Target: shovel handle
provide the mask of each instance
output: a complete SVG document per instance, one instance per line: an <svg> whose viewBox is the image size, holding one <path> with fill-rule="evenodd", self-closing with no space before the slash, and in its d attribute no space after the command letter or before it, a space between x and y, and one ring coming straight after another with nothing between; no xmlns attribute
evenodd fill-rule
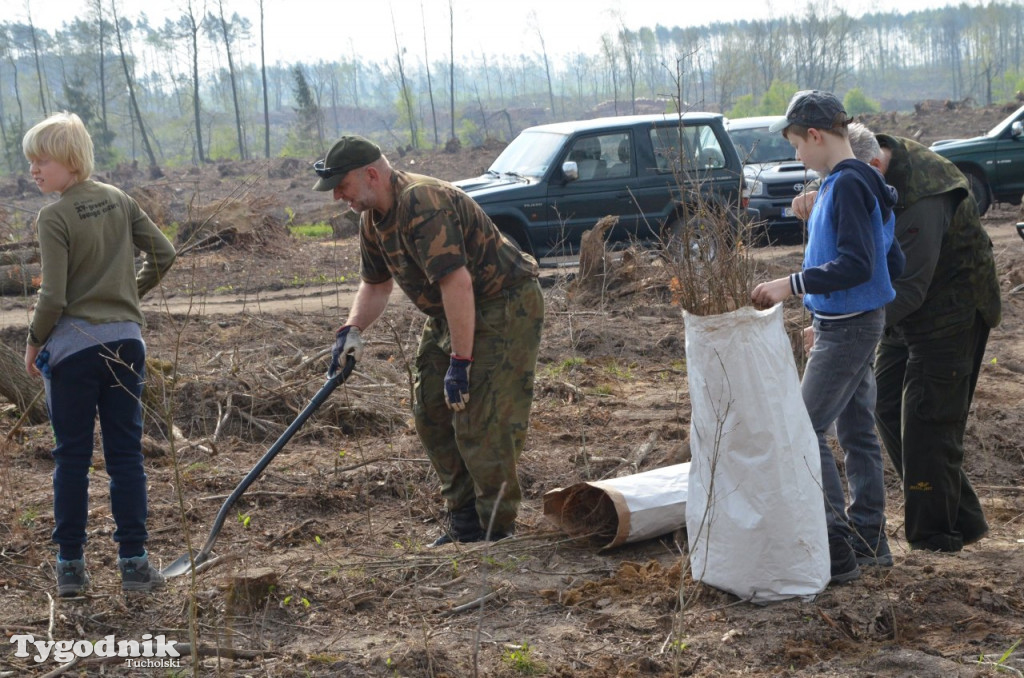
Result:
<svg viewBox="0 0 1024 678"><path fill-rule="evenodd" d="M230 509L235 502L257 478L306 421L323 403L338 386L345 382L355 367L355 359L349 355L343 368L328 377L324 384L300 413L238 485L224 503L217 515L209 536L198 555L207 556L212 549Z"/></svg>

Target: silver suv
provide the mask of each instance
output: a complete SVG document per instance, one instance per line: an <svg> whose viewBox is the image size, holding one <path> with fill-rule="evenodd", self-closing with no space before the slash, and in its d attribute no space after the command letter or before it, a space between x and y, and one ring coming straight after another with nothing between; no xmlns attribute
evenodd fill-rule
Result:
<svg viewBox="0 0 1024 678"><path fill-rule="evenodd" d="M818 177L817 173L804 167L795 157L795 151L789 142L779 133L768 132L770 125L784 116L762 116L726 120L726 127L744 165L745 185L750 208L758 210L770 238L798 234L802 231L803 222L794 215L791 208L792 199L803 191L805 185Z"/></svg>

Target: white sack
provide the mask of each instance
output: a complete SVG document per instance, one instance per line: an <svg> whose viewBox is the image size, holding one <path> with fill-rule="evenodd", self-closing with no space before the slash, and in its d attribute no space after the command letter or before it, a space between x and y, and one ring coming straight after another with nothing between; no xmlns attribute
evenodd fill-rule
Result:
<svg viewBox="0 0 1024 678"><path fill-rule="evenodd" d="M784 329L782 305L777 306L763 312L747 307L722 315L700 316L685 313L686 355L692 413L690 445L692 454L686 522L693 578L759 604L794 597L812 597L824 590L831 576L818 444L802 399L792 348Z"/></svg>

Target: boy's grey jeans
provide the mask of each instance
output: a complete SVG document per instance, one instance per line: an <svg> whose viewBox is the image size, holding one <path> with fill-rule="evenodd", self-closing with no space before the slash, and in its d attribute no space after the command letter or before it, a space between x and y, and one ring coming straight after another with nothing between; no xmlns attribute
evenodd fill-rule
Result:
<svg viewBox="0 0 1024 678"><path fill-rule="evenodd" d="M829 537L851 539L851 527L874 544L885 525L885 496L882 453L875 429L874 412L876 401L876 385L873 371L875 351L884 327L884 309L877 309L855 317L841 320L813 320L814 342L802 380L802 395L818 440L822 467L822 480ZM850 501L847 511L841 475L826 439L826 431L835 420L838 440L844 454Z"/></svg>

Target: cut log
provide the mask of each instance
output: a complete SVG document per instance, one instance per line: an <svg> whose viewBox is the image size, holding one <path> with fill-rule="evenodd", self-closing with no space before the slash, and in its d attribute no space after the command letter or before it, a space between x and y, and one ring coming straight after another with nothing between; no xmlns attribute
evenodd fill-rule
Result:
<svg viewBox="0 0 1024 678"><path fill-rule="evenodd" d="M5 344L0 343L0 396L12 403L18 408L19 414L25 414L27 409L26 421L32 425L45 423L48 419L44 396L39 394L43 389L43 380L30 377L27 373L24 366L24 352L20 353Z"/></svg>
<svg viewBox="0 0 1024 678"><path fill-rule="evenodd" d="M40 259L40 255L38 249L16 249L14 250L0 251L0 266L19 265L38 263Z"/></svg>
<svg viewBox="0 0 1024 678"><path fill-rule="evenodd" d="M37 264L27 264L25 265L16 265L0 266L0 295L7 296L27 295L36 292L39 288L41 281L41 267Z"/></svg>

